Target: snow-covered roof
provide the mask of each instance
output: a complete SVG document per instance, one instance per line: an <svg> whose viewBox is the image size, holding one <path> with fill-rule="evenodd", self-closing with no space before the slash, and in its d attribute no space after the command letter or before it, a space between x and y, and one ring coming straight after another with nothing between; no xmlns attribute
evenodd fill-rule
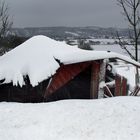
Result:
<svg viewBox="0 0 140 140"><path fill-rule="evenodd" d="M19 84L20 86L24 85L24 76L28 75L31 83L33 87L34 86L38 85L38 83L46 79L47 79L56 73L56 71L60 66L57 60L64 64L69 64L88 61L95 60L110 58L117 58L121 59L138 66L140 68L140 64L129 58L125 56L116 53L103 51L92 51L82 50L74 46L72 46L68 45L63 42L56 41L45 36L39 35L40 36L35 36L25 42L9 52L4 55L0 57L0 80L4 79L6 80L2 83L8 83L13 82L13 85L17 85Z"/></svg>

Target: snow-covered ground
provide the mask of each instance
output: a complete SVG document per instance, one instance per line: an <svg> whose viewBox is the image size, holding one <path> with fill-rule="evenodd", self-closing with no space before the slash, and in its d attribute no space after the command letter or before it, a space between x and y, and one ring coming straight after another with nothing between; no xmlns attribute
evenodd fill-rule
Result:
<svg viewBox="0 0 140 140"><path fill-rule="evenodd" d="M79 34L72 32L65 31L67 32L64 33L69 34L75 36L77 36L78 38Z"/></svg>
<svg viewBox="0 0 140 140"><path fill-rule="evenodd" d="M0 140L139 140L140 138L140 97L116 97L115 98L92 100L66 100L48 103L29 104L15 103L8 103L4 102L0 103Z"/></svg>

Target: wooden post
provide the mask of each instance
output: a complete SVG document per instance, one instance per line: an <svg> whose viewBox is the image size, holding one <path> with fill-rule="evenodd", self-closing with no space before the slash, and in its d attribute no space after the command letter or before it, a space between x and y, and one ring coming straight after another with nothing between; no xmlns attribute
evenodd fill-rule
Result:
<svg viewBox="0 0 140 140"><path fill-rule="evenodd" d="M98 62L93 62L91 66L91 81L90 94L90 98L93 99L97 99L98 97L99 82L99 78L100 68L100 63Z"/></svg>
<svg viewBox="0 0 140 140"><path fill-rule="evenodd" d="M122 84L121 90L121 94L122 96L126 96L127 94L127 79L123 77L122 82L121 86Z"/></svg>
<svg viewBox="0 0 140 140"><path fill-rule="evenodd" d="M119 76L121 75L116 75L115 80L115 96L126 96L127 94L127 79L123 77Z"/></svg>
<svg viewBox="0 0 140 140"><path fill-rule="evenodd" d="M120 96L121 94L121 76L120 75L116 75L115 80L115 95L113 96Z"/></svg>
<svg viewBox="0 0 140 140"><path fill-rule="evenodd" d="M104 98L104 88L101 86L103 82L104 84L105 82L106 68L107 61L105 58L104 60L100 60L100 68L99 79L99 83L98 96L99 100L100 98Z"/></svg>

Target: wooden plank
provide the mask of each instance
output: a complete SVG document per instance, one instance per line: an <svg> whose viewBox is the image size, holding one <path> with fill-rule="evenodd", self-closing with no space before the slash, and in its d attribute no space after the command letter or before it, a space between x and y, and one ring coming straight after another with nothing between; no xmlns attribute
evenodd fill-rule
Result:
<svg viewBox="0 0 140 140"><path fill-rule="evenodd" d="M137 89L135 93L135 96L140 96L138 95L140 91L140 87L137 87Z"/></svg>
<svg viewBox="0 0 140 140"><path fill-rule="evenodd" d="M91 68L91 83L90 94L90 98L93 99L97 99L98 97L99 82L99 78L100 68L100 62L93 62Z"/></svg>
<svg viewBox="0 0 140 140"><path fill-rule="evenodd" d="M121 76L120 75L116 75L115 78L115 95L113 96L121 96Z"/></svg>
<svg viewBox="0 0 140 140"><path fill-rule="evenodd" d="M123 77L122 79L121 90L121 94L122 96L126 96L127 94L127 79Z"/></svg>
<svg viewBox="0 0 140 140"><path fill-rule="evenodd" d="M99 79L99 85L102 83L105 83L106 70L106 66L107 62L106 59L104 60L100 60L100 66ZM104 98L104 89L99 86L98 92L98 98L101 99L99 98Z"/></svg>
<svg viewBox="0 0 140 140"><path fill-rule="evenodd" d="M130 95L131 96L137 96L140 91L140 87L138 86L136 86L134 90Z"/></svg>
<svg viewBox="0 0 140 140"><path fill-rule="evenodd" d="M113 97L113 95L111 91L108 86L105 86L104 89L104 96L111 97Z"/></svg>

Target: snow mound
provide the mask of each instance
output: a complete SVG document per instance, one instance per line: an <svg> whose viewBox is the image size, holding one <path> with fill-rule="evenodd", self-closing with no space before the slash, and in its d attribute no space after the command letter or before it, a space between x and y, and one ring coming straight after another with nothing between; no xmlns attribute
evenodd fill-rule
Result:
<svg viewBox="0 0 140 140"><path fill-rule="evenodd" d="M139 140L140 138L140 132L139 134L140 126L140 98L136 97L118 97L114 98L97 100L68 100L49 103L32 104L10 103L0 103L0 139L3 140L47 140L134 140L132 139Z"/></svg>
<svg viewBox="0 0 140 140"><path fill-rule="evenodd" d="M34 86L38 85L38 83L46 79L47 79L56 73L56 71L60 66L57 60L64 64L68 64L87 61L108 58L112 58L117 57L123 59L127 59L127 61L129 61L137 64L137 63L128 58L118 54L104 51L89 51L78 49L77 47L68 45L63 42L56 41L45 36L39 35L34 37L33 37L17 47L11 51L0 57L0 80L6 79L3 83L8 83L13 82L13 85L17 85L19 84L21 86L25 84L24 81L24 76L28 75L30 80L31 85Z"/></svg>

